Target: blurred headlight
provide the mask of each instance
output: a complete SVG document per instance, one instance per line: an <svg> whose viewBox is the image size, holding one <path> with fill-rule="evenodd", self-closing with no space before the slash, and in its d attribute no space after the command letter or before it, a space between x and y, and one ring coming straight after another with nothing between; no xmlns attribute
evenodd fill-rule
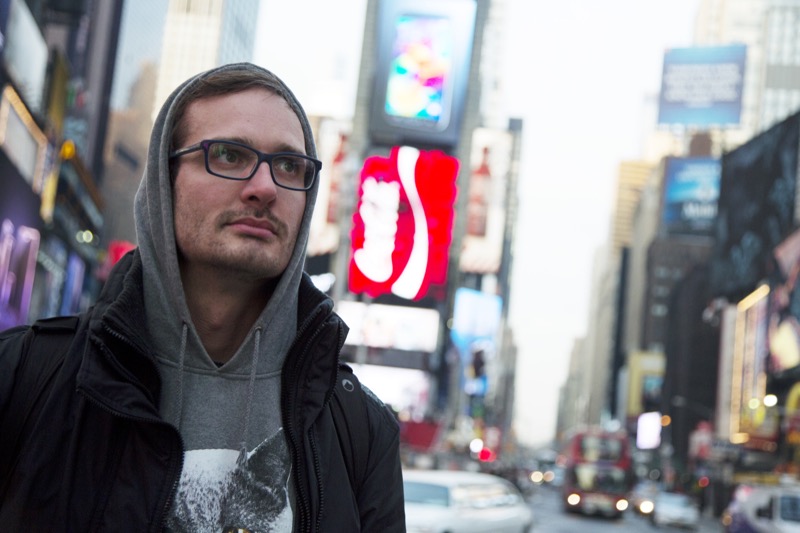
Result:
<svg viewBox="0 0 800 533"><path fill-rule="evenodd" d="M626 510L628 507L628 501L624 499L621 499L616 502L616 509L621 512Z"/></svg>
<svg viewBox="0 0 800 533"><path fill-rule="evenodd" d="M567 503L574 506L579 504L581 500L581 498L578 494L575 493L571 494L567 497Z"/></svg>
<svg viewBox="0 0 800 533"><path fill-rule="evenodd" d="M639 511L644 514L650 514L654 509L654 503L648 500L643 500L639 505Z"/></svg>

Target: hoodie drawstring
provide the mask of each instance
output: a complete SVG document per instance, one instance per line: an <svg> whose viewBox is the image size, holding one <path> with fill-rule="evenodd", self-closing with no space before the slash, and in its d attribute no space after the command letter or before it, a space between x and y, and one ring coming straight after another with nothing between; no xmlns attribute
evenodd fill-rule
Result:
<svg viewBox="0 0 800 533"><path fill-rule="evenodd" d="M257 327L255 331L254 340L254 353L252 359L245 416L243 423L243 429L238 462L241 463L246 459L247 453L247 441L250 423L252 406L254 399L257 366L260 353L260 342L262 331L262 327Z"/></svg>
<svg viewBox="0 0 800 533"><path fill-rule="evenodd" d="M176 421L177 429L180 430L182 422L183 388L186 353L186 348L188 333L188 324L183 320L179 360L179 367L177 389L177 396Z"/></svg>

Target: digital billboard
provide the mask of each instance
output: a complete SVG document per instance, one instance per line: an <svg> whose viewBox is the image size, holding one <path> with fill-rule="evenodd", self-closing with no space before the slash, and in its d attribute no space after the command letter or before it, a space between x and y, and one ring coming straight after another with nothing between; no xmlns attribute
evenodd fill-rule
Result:
<svg viewBox="0 0 800 533"><path fill-rule="evenodd" d="M512 155L512 135L507 131L484 128L478 128L473 131L472 144L470 181L466 189L467 198L466 209L467 222L459 262L461 272L480 273L497 273L500 267L505 231L506 214L505 209L507 201L506 194Z"/></svg>
<svg viewBox="0 0 800 533"><path fill-rule="evenodd" d="M667 157L663 182L662 207L662 223L667 234L711 235L716 217L719 192L720 172L721 164L719 158L701 157L683 158Z"/></svg>
<svg viewBox="0 0 800 533"><path fill-rule="evenodd" d="M385 0L380 2L377 25L375 84L370 108L369 133L374 143L386 145L405 144L419 144L451 147L456 145L459 137L471 59L476 10L476 0L441 0L434 2L423 0Z"/></svg>
<svg viewBox="0 0 800 533"><path fill-rule="evenodd" d="M744 75L747 49L745 45L735 44L731 45L667 49L664 56L658 115L658 124L690 126L707 126L738 125L740 121Z"/></svg>
<svg viewBox="0 0 800 533"><path fill-rule="evenodd" d="M650 411L661 411L661 405L665 366L665 357L662 352L652 351L633 351L628 357L628 392L626 416L630 419L637 417L643 413Z"/></svg>
<svg viewBox="0 0 800 533"><path fill-rule="evenodd" d="M318 157L322 162L322 169L319 174L319 184L315 210L312 218L307 252L310 257L331 253L337 250L342 232L349 231L349 226L341 221L348 199L344 195L356 196L353 184L358 169L356 156L349 144L350 126L347 122L323 117L319 122L314 133L316 141Z"/></svg>
<svg viewBox="0 0 800 533"><path fill-rule="evenodd" d="M731 392L731 427L733 432L747 435L747 439L743 440L749 446L757 446L766 442L773 442L777 437L777 422L772 411L766 408L762 401L766 394L768 350L768 298L770 291L768 285L762 285L738 302L733 341L733 350Z"/></svg>
<svg viewBox="0 0 800 533"><path fill-rule="evenodd" d="M769 320L769 371L774 374L782 372L800 365L800 286L797 282L800 271L800 230L797 230L775 248L774 253L776 270L771 281Z"/></svg>
<svg viewBox="0 0 800 533"><path fill-rule="evenodd" d="M379 304L342 300L336 305L336 311L347 324L350 329L345 340L346 345L363 346L432 353L436 350L438 343L440 316L438 311L431 309Z"/></svg>
<svg viewBox="0 0 800 533"><path fill-rule="evenodd" d="M36 260L40 242L40 232L33 228L21 225L17 227L8 219L4 219L0 225L0 330L14 326L28 323L28 314L36 269Z"/></svg>
<svg viewBox="0 0 800 533"><path fill-rule="evenodd" d="M24 0L11 0L8 13L7 25L5 29L2 53L2 58L8 73L14 80L27 106L35 113L42 111L48 59L48 47L36 21L27 4Z"/></svg>
<svg viewBox="0 0 800 533"><path fill-rule="evenodd" d="M409 300L420 300L428 295L440 301L445 297L447 272L452 234L458 160L437 150L424 151L408 146L392 147L389 157L373 156L366 159L361 172L358 204L354 214L351 235L352 250L348 278L348 289L355 294L365 293L372 297L390 294Z"/></svg>
<svg viewBox="0 0 800 533"><path fill-rule="evenodd" d="M795 200L798 172L798 148L800 144L800 113L796 113L735 149L723 155L722 160L717 217L713 233L714 243L711 265L711 290L714 295L739 299L753 289L772 269L772 250L791 233L796 226Z"/></svg>

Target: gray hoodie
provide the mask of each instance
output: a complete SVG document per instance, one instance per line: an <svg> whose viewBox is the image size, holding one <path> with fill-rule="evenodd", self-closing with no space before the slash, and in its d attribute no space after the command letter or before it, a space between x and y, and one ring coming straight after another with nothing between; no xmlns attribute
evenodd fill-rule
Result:
<svg viewBox="0 0 800 533"><path fill-rule="evenodd" d="M176 529L190 526L196 531L227 526L234 522L225 517L232 502L220 503L232 497L241 498L242 488L234 481L245 471L253 471L244 464L258 453L263 471L267 460L274 486L263 488L268 494L251 495L260 500L271 497L274 501L267 524L248 523L250 530L269 530L286 523L291 530L291 508L286 504L290 464L288 450L281 431L280 378L283 361L296 333L298 288L303 268L311 218L319 181L306 194L306 204L293 254L270 300L232 359L218 368L203 347L188 310L180 277L174 232L172 184L169 174L170 133L175 119L175 105L184 98L188 89L210 73L224 70L241 69L258 73L281 90L300 121L304 132L306 155L317 157L309 122L302 108L288 88L271 72L251 64L242 63L223 66L198 75L182 84L167 98L154 124L145 173L135 199L136 230L143 264L146 319L162 378L161 415L180 430L186 452L184 470L169 524ZM264 516L264 503L252 513Z"/></svg>

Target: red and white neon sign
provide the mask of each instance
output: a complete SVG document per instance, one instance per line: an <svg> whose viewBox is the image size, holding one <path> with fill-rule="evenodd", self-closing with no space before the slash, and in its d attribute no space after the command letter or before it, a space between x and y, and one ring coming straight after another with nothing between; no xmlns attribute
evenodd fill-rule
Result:
<svg viewBox="0 0 800 533"><path fill-rule="evenodd" d="M349 273L349 290L354 293L365 293L373 297L389 293L411 300L419 300L427 295L432 286L442 286L446 283L449 249L451 245L458 160L439 151L421 151L412 147L393 147L389 157L374 156L366 159L361 174L358 207L353 217L352 246Z"/></svg>

